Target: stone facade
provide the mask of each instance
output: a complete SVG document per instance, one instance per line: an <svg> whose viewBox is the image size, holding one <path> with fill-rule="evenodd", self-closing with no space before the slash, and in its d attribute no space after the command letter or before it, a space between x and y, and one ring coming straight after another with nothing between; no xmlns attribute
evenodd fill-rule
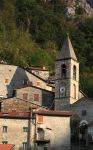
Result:
<svg viewBox="0 0 93 150"><path fill-rule="evenodd" d="M51 91L52 91L52 87L48 86L46 82L44 80L37 76L31 73L30 73L23 68L19 67L20 66L16 66L10 65L0 64L0 97L9 97L13 96L13 90L15 89L24 87L32 85L38 87L43 88L41 89L45 89Z"/></svg>
<svg viewBox="0 0 93 150"><path fill-rule="evenodd" d="M44 146L49 148L46 149L54 150L52 149L59 150L66 150L70 149L70 118L62 117L63 118L59 117L43 116L43 124L39 124L37 125L37 129L39 128L43 128L45 132L45 138L46 140L50 140L50 143L45 145ZM43 146L38 146L37 146L37 150L38 148L39 147L40 150L41 150L41 147L43 150ZM38 134L37 137L38 139Z"/></svg>
<svg viewBox="0 0 93 150"><path fill-rule="evenodd" d="M32 104L28 101L23 100L15 98L10 98L8 99L9 98L2 100L1 105L1 110L2 112L13 111L18 111L25 112L30 110L28 109L32 107L33 108L37 108L36 105Z"/></svg>
<svg viewBox="0 0 93 150"><path fill-rule="evenodd" d="M79 116L81 121L84 120L86 120L89 124L92 120L93 122L93 100L87 98L83 98L81 99L75 103L71 105L70 111L71 110L73 112L75 113L73 114L78 114L78 116ZM84 115L83 112L85 111L86 111Z"/></svg>
<svg viewBox="0 0 93 150"><path fill-rule="evenodd" d="M30 115L30 112L26 113L28 112L22 113L24 112L14 112L8 113L4 112L0 113L0 144L5 144L5 143L9 144L10 143L15 145L15 150L27 150L27 147L33 150L45 150L43 149L52 150L68 150L70 147L70 117L71 113L67 112L62 112L43 110L37 109L39 110L33 111L32 115ZM41 112L42 114L39 113Z"/></svg>
<svg viewBox="0 0 93 150"><path fill-rule="evenodd" d="M28 68L29 71L40 77L45 80L48 80L49 76L49 69L48 71L45 67L39 68L35 68L32 67Z"/></svg>
<svg viewBox="0 0 93 150"><path fill-rule="evenodd" d="M28 134L26 130L27 128L28 130L28 119L16 118L16 119L12 117L13 118L1 118L0 116L0 144L3 144L1 143L5 144L6 141L8 145L9 143L10 145L10 143L15 145L15 150L25 150L23 149L27 150L25 148L26 145L27 147L27 138ZM22 114L21 112L20 114Z"/></svg>
<svg viewBox="0 0 93 150"><path fill-rule="evenodd" d="M2 100L1 105L1 111L15 110L20 111L27 111L30 109L28 108L32 106L37 107L42 106L52 109L54 108L54 103L53 105L54 97L54 93L49 91L45 90L35 87L24 87L26 88L17 89L15 93L16 93L15 96L17 97L2 99L1 102Z"/></svg>
<svg viewBox="0 0 93 150"><path fill-rule="evenodd" d="M55 92L55 109L59 110L63 108L62 107L67 105L72 104L78 100L79 86L79 64L77 60L72 46L70 41L69 36L68 38L64 43L61 51L62 59L60 58L57 59L56 64L56 72L55 79L56 77Z"/></svg>
<svg viewBox="0 0 93 150"><path fill-rule="evenodd" d="M47 108L51 107L52 104L54 99L54 93L47 90L42 89L37 87L31 86L32 87L28 87L19 89L16 90L16 97L23 98L21 99L26 99L34 103L34 104L38 104L39 105L49 107Z"/></svg>
<svg viewBox="0 0 93 150"><path fill-rule="evenodd" d="M90 143L88 142L93 142L93 99L89 99L86 97L84 97L82 98L75 103L71 105L71 107L66 110L68 110L72 112L74 114L72 115L77 115L78 116L80 120L79 124L79 128L81 126L82 128L85 124L87 127L87 131L88 139L87 138L87 136L85 136L85 140L87 140L87 145L88 144ZM82 133L86 135L84 132ZM75 119L77 119L76 116ZM90 137L92 138L89 138Z"/></svg>
<svg viewBox="0 0 93 150"><path fill-rule="evenodd" d="M43 149L52 150L66 150L70 149L70 119L69 115L68 117L56 115L44 114L41 115L37 114L36 117L36 138L35 136L36 144L31 146L33 146L33 150L35 148L37 150L45 150ZM42 130L44 134L43 133L43 138L42 135L40 135L39 129L41 129Z"/></svg>

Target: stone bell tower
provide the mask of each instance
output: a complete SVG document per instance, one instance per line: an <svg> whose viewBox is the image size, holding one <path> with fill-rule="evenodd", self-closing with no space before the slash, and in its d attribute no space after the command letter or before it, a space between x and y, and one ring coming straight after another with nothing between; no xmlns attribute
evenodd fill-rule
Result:
<svg viewBox="0 0 93 150"><path fill-rule="evenodd" d="M69 106L78 100L79 86L79 64L73 48L70 40L69 36L67 36L64 42L60 53L56 61L56 70L55 81L56 79L55 88L55 108L56 110L60 110Z"/></svg>

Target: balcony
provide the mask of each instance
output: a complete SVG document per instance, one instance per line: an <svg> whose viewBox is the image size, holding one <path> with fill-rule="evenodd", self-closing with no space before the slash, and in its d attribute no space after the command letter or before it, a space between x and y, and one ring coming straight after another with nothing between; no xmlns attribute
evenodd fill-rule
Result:
<svg viewBox="0 0 93 150"><path fill-rule="evenodd" d="M37 139L36 138L35 143L37 143L39 145L43 145L51 142L50 141L50 140L45 138L43 139L44 138L39 139L41 138Z"/></svg>

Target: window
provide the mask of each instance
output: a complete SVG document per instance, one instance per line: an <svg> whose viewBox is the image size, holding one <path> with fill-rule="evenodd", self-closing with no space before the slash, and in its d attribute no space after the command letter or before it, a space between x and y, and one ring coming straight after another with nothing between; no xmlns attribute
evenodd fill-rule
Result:
<svg viewBox="0 0 93 150"><path fill-rule="evenodd" d="M8 83L10 81L7 79L5 79L5 83Z"/></svg>
<svg viewBox="0 0 93 150"><path fill-rule="evenodd" d="M64 63L61 67L61 72L62 78L66 79L66 65Z"/></svg>
<svg viewBox="0 0 93 150"><path fill-rule="evenodd" d="M39 75L39 71L37 71L34 73L38 76Z"/></svg>
<svg viewBox="0 0 93 150"><path fill-rule="evenodd" d="M39 101L39 94L34 94L34 101Z"/></svg>
<svg viewBox="0 0 93 150"><path fill-rule="evenodd" d="M23 142L23 150L27 150L27 142Z"/></svg>
<svg viewBox="0 0 93 150"><path fill-rule="evenodd" d="M3 126L3 133L7 133L7 126Z"/></svg>
<svg viewBox="0 0 93 150"><path fill-rule="evenodd" d="M12 97L16 96L16 90L13 90L12 96L14 96Z"/></svg>
<svg viewBox="0 0 93 150"><path fill-rule="evenodd" d="M38 115L38 123L43 123L43 116Z"/></svg>
<svg viewBox="0 0 93 150"><path fill-rule="evenodd" d="M28 80L26 79L23 80L23 85L28 85Z"/></svg>
<svg viewBox="0 0 93 150"><path fill-rule="evenodd" d="M76 99L76 86L77 85L73 84L73 98Z"/></svg>
<svg viewBox="0 0 93 150"><path fill-rule="evenodd" d="M37 85L40 86L40 82L37 82Z"/></svg>
<svg viewBox="0 0 93 150"><path fill-rule="evenodd" d="M45 134L44 129L40 128L37 129L38 135L38 140L44 140L44 138Z"/></svg>
<svg viewBox="0 0 93 150"><path fill-rule="evenodd" d="M8 141L2 141L2 144L8 144Z"/></svg>
<svg viewBox="0 0 93 150"><path fill-rule="evenodd" d="M44 147L44 150L48 150L48 147Z"/></svg>
<svg viewBox="0 0 93 150"><path fill-rule="evenodd" d="M28 99L28 94L27 93L23 93L23 99Z"/></svg>
<svg viewBox="0 0 93 150"><path fill-rule="evenodd" d="M23 127L23 132L28 132L28 127Z"/></svg>
<svg viewBox="0 0 93 150"><path fill-rule="evenodd" d="M74 64L73 69L73 79L76 80L76 66Z"/></svg>
<svg viewBox="0 0 93 150"><path fill-rule="evenodd" d="M82 110L82 116L86 116L87 115L87 111L86 110Z"/></svg>

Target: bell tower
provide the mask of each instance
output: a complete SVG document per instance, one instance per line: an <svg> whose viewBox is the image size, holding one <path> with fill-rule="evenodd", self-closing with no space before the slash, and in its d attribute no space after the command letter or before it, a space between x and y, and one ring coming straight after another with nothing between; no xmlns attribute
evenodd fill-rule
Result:
<svg viewBox="0 0 93 150"><path fill-rule="evenodd" d="M69 37L68 34L64 42L60 53L56 61L56 66L55 64L56 68L55 79L56 80L55 87L55 108L56 110L60 110L69 106L78 100L79 86L79 64L73 48Z"/></svg>

